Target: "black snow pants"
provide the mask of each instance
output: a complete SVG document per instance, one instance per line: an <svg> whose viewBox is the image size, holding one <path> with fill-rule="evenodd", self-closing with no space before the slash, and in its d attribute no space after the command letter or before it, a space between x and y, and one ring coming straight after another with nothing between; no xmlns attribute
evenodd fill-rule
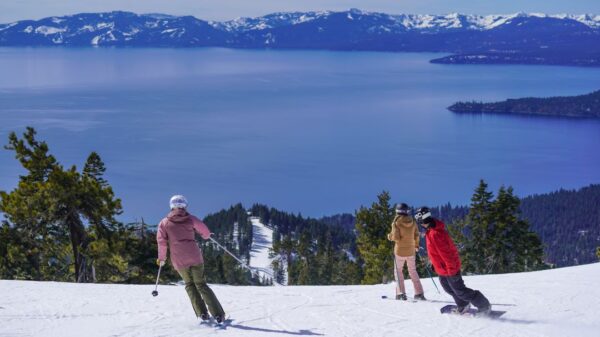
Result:
<svg viewBox="0 0 600 337"><path fill-rule="evenodd" d="M478 308L486 308L491 305L487 298L480 292L466 287L460 273L453 276L439 276L440 283L445 291L453 297L457 306L463 307L470 303Z"/></svg>

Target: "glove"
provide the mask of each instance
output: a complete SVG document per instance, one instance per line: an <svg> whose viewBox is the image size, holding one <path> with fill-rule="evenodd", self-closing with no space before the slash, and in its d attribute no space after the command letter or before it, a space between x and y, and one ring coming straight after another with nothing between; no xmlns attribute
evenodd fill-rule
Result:
<svg viewBox="0 0 600 337"><path fill-rule="evenodd" d="M159 267L163 267L165 265L165 261L163 260L157 259L156 262Z"/></svg>

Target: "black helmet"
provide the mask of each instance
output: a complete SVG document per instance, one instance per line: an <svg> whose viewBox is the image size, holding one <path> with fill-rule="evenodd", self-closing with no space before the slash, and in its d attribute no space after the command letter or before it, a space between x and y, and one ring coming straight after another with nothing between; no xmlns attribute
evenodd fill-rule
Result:
<svg viewBox="0 0 600 337"><path fill-rule="evenodd" d="M401 204L396 204L395 210L396 214L403 215L408 215L409 213L409 208L407 204L405 203L399 203Z"/></svg>
<svg viewBox="0 0 600 337"><path fill-rule="evenodd" d="M419 208L418 208L415 215L415 219L419 221L422 221L431 217L431 212L429 208L424 206Z"/></svg>

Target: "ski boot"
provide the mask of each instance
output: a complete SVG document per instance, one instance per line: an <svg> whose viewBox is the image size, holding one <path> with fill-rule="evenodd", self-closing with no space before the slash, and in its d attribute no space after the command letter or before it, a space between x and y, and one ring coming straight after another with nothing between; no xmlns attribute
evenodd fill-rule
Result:
<svg viewBox="0 0 600 337"><path fill-rule="evenodd" d="M396 296L396 300L401 300L406 301L407 299L407 298L406 294L397 294Z"/></svg>
<svg viewBox="0 0 600 337"><path fill-rule="evenodd" d="M416 294L414 297L415 300L426 301L426 299L424 295L425 294Z"/></svg>
<svg viewBox="0 0 600 337"><path fill-rule="evenodd" d="M478 308L477 315L478 316L489 316L492 310L491 307L491 305L486 305L488 306Z"/></svg>
<svg viewBox="0 0 600 337"><path fill-rule="evenodd" d="M200 319L204 322L207 322L209 319L209 315L206 313L204 313L200 315Z"/></svg>
<svg viewBox="0 0 600 337"><path fill-rule="evenodd" d="M218 315L214 317L217 323L218 324L222 324L224 320L224 319L223 315Z"/></svg>

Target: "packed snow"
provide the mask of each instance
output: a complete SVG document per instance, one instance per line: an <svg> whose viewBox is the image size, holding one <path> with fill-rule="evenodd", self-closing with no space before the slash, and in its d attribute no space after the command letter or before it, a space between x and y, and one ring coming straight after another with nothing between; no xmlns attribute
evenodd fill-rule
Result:
<svg viewBox="0 0 600 337"><path fill-rule="evenodd" d="M394 284L367 286L311 286L255 287L211 285L232 321L230 325L220 330L200 325L196 319L183 286L177 285L160 285L158 297L150 296L155 285L118 285L17 281L0 281L0 336L78 337L135 336L288 336L292 335L365 337L370 336L461 336L468 337L521 336L534 337L597 336L600 329L600 288L596 285L600 275L600 263L588 265L528 273L463 277L467 285L480 290L489 298L496 310L506 310L507 314L496 320L471 318L439 314L439 308L452 301L450 296L436 292L430 279L422 279L428 301L413 303L380 298L384 295L394 296ZM407 281L408 296L413 296L411 282Z"/></svg>
<svg viewBox="0 0 600 337"><path fill-rule="evenodd" d="M271 264L272 260L269 256L269 252L272 247L273 230L262 223L260 217L252 217L250 218L252 225L253 237L250 255L249 265L256 270L260 272L257 273L262 277L272 278L273 272Z"/></svg>

